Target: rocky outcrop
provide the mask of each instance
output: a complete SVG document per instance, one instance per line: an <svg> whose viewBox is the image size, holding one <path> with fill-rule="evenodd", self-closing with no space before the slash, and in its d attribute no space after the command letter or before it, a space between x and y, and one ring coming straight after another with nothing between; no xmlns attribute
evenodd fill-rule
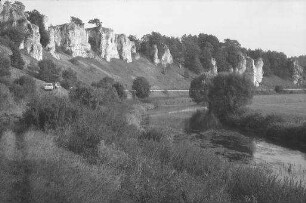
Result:
<svg viewBox="0 0 306 203"><path fill-rule="evenodd" d="M40 38L39 27L33 24L29 24L30 28L31 26L31 31L29 35L25 38L24 44L24 48L29 55L30 55L37 60L42 60L43 58L43 49L41 44L40 43Z"/></svg>
<svg viewBox="0 0 306 203"><path fill-rule="evenodd" d="M18 2L16 2L12 4L11 3L7 1L3 6L0 2L0 22L4 24L3 26L9 27L13 26L14 27L19 27L19 28L24 30L26 34L25 40L21 43L20 47L21 49L25 49L28 54L37 60L42 60L43 56L42 50L43 52L42 46L40 43L40 37L39 30L38 26L35 25L30 23L27 19L27 17L25 13L25 7L22 3Z"/></svg>
<svg viewBox="0 0 306 203"><path fill-rule="evenodd" d="M246 61L246 69L244 73L245 77L247 77L252 83L255 87L258 87L262 81L263 75L263 69L262 71L263 65L263 60L260 58L256 60L256 64L253 59L249 57L245 57Z"/></svg>
<svg viewBox="0 0 306 203"><path fill-rule="evenodd" d="M112 59L121 59L127 62L132 62L132 58L133 54L136 54L136 48L134 42L130 41L126 35L122 34L116 35L112 29L101 27L94 27L96 28L91 28L86 30L88 34L89 38L89 40L92 46L94 51L100 56L109 62Z"/></svg>
<svg viewBox="0 0 306 203"><path fill-rule="evenodd" d="M89 43L88 42L88 36L84 27L84 25L78 25L73 22L69 22L71 23L55 26L53 26L49 27L50 42L49 43L47 47L50 51L50 53L56 57L56 52L58 49L72 56L73 57L79 56L84 57L90 57L91 55L91 47Z"/></svg>
<svg viewBox="0 0 306 203"><path fill-rule="evenodd" d="M303 67L299 65L298 61L296 60L292 60L291 62L291 66L292 78L293 84L298 85L303 83Z"/></svg>
<svg viewBox="0 0 306 203"><path fill-rule="evenodd" d="M244 56L240 51L240 59L241 59L238 64L236 68L235 66L233 69L234 72L239 74L243 74L246 70L247 63L246 56Z"/></svg>
<svg viewBox="0 0 306 203"><path fill-rule="evenodd" d="M158 49L157 45L153 45L153 61L155 65L157 65L161 63L163 67L167 67L169 65L173 63L173 58L167 45L164 45L163 50L158 50ZM159 52L162 51L163 51L163 53L159 59Z"/></svg>
<svg viewBox="0 0 306 203"><path fill-rule="evenodd" d="M135 43L129 40L127 36L123 34L117 36L117 47L119 54L120 58L128 63L132 62L132 55L136 54L136 50Z"/></svg>
<svg viewBox="0 0 306 203"><path fill-rule="evenodd" d="M241 59L238 64L238 66L233 69L232 72L242 75L244 75L251 81L254 86L258 87L262 81L263 77L263 66L264 64L262 59L260 58L256 60L256 62L250 57L246 56L241 53L240 57Z"/></svg>
<svg viewBox="0 0 306 203"><path fill-rule="evenodd" d="M218 68L216 64L216 60L213 58L211 58L211 66L212 64L210 71L209 71L211 75L216 76L218 73Z"/></svg>

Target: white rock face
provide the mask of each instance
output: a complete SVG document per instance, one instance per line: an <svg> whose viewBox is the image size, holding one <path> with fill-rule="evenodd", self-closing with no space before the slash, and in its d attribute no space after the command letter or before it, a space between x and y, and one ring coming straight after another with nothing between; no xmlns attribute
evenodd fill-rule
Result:
<svg viewBox="0 0 306 203"><path fill-rule="evenodd" d="M211 61L212 67L210 71L210 74L214 76L217 76L218 74L218 68L216 64L216 60L213 58L211 58Z"/></svg>
<svg viewBox="0 0 306 203"><path fill-rule="evenodd" d="M128 63L132 62L132 55L136 53L136 50L135 43L129 40L127 36L123 34L117 36L117 47L119 54L120 58Z"/></svg>
<svg viewBox="0 0 306 203"><path fill-rule="evenodd" d="M160 62L160 60L158 56L159 49L158 51L157 45L153 45L153 61L155 65L159 64Z"/></svg>
<svg viewBox="0 0 306 203"><path fill-rule="evenodd" d="M258 60L257 59L255 64L253 59L249 57L245 57L246 59L246 70L244 73L245 77L247 77L252 83L255 87L258 87L262 81L263 75L263 71L262 69L264 64L262 59L260 57Z"/></svg>
<svg viewBox="0 0 306 203"><path fill-rule="evenodd" d="M262 58L260 58L255 61L256 75L256 79L255 86L258 87L262 81L264 72L263 73L263 69L264 63Z"/></svg>
<svg viewBox="0 0 306 203"><path fill-rule="evenodd" d="M9 23L5 26L16 26L21 27L25 30L27 35L23 42L21 43L20 48L21 49L25 49L28 54L37 60L42 60L43 56L42 55L42 50L43 52L42 46L40 43L40 37L39 30L38 26L35 25L30 23L27 19L27 18L25 14L25 9L24 5L20 4L21 3L16 2L12 4L11 3L7 1L3 6L0 2L0 22L3 23Z"/></svg>
<svg viewBox="0 0 306 203"><path fill-rule="evenodd" d="M165 45L164 47L164 51L165 50L163 55L162 56L161 60L161 64L165 67L169 66L168 65L173 63L173 58L168 47L168 46Z"/></svg>
<svg viewBox="0 0 306 203"><path fill-rule="evenodd" d="M297 85L302 84L303 80L303 67L299 65L298 61L297 60L293 60L291 65L292 69L292 78L293 84Z"/></svg>
<svg viewBox="0 0 306 203"><path fill-rule="evenodd" d="M96 28L91 28L86 30L90 39L94 42L96 46L96 50L95 50L98 54L99 55L107 61L110 62L113 58L117 59L121 59L127 62L128 63L132 62L132 58L133 54L136 54L136 48L134 42L130 41L126 35L122 34L116 35L112 29L101 27L94 27Z"/></svg>
<svg viewBox="0 0 306 203"><path fill-rule="evenodd" d="M78 25L73 22L69 22L71 23L55 26L49 27L50 42L47 47L48 47L52 55L56 56L56 49L59 48L73 57L79 56L84 57L90 57L91 55L90 51L91 47L89 43L88 42L88 36L85 29L83 25Z"/></svg>
<svg viewBox="0 0 306 203"><path fill-rule="evenodd" d="M40 38L39 27L33 24L29 24L30 28L31 26L31 31L29 36L25 38L24 44L24 48L27 52L30 55L37 60L39 60L39 61L43 59L43 49L41 44L40 43Z"/></svg>
<svg viewBox="0 0 306 203"><path fill-rule="evenodd" d="M157 44L156 46L154 43L153 47L153 51L152 49L153 55L153 61L155 65L157 65L161 63L163 67L167 67L169 65L173 63L173 58L167 45L164 45L163 50L163 55L162 55L160 59L159 56L159 52L162 51L162 50L158 50Z"/></svg>

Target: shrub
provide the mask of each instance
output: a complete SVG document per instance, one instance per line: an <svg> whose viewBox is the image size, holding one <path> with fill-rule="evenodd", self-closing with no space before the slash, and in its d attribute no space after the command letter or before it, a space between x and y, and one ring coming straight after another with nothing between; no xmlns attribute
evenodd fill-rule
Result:
<svg viewBox="0 0 306 203"><path fill-rule="evenodd" d="M246 78L237 74L220 74L213 78L211 86L209 90L208 98L209 100L209 110L216 114L217 117L222 120L228 113L233 113L242 107L250 103L253 97L253 84Z"/></svg>
<svg viewBox="0 0 306 203"><path fill-rule="evenodd" d="M9 41L12 41L16 47L19 47L21 43L24 39L26 34L24 29L21 28L23 27L10 27L6 29L0 33L1 36L5 36L11 40Z"/></svg>
<svg viewBox="0 0 306 203"><path fill-rule="evenodd" d="M219 121L216 117L212 112L206 111L197 110L186 122L187 122L185 125L185 131L188 133L193 132L197 132L210 129L213 128L215 128L219 126Z"/></svg>
<svg viewBox="0 0 306 203"><path fill-rule="evenodd" d="M117 82L112 86L115 88L118 95L120 99L125 99L127 98L127 94L126 94L124 86L120 83L118 82Z"/></svg>
<svg viewBox="0 0 306 203"><path fill-rule="evenodd" d="M274 89L276 93L282 93L284 90L283 86L279 85L275 86L275 89Z"/></svg>
<svg viewBox="0 0 306 203"><path fill-rule="evenodd" d="M24 68L25 63L22 57L18 47L15 44L11 43L10 46L11 52L12 50L12 55L10 56L11 64L12 66L21 70Z"/></svg>
<svg viewBox="0 0 306 203"><path fill-rule="evenodd" d="M197 103L201 103L205 102L205 104L208 100L209 85L210 85L212 77L208 74L202 74L202 75L192 80L190 84L189 93L190 99L191 97L193 101Z"/></svg>
<svg viewBox="0 0 306 203"><path fill-rule="evenodd" d="M0 110L3 111L1 110L6 110L10 104L11 105L13 103L12 96L10 92L8 87L6 85L2 84L0 84Z"/></svg>
<svg viewBox="0 0 306 203"><path fill-rule="evenodd" d="M150 92L150 85L148 81L143 77L137 77L133 82L132 88L135 92L137 97L140 98L147 98L149 96Z"/></svg>
<svg viewBox="0 0 306 203"><path fill-rule="evenodd" d="M0 56L0 77L7 76L9 77L11 75L10 70L10 59L7 58L3 56Z"/></svg>
<svg viewBox="0 0 306 203"><path fill-rule="evenodd" d="M21 76L21 77L15 80L14 81L10 88L14 95L17 101L22 100L20 99L30 98L34 96L36 92L36 82L31 78L27 76Z"/></svg>
<svg viewBox="0 0 306 203"><path fill-rule="evenodd" d="M41 130L57 129L57 128L66 126L72 123L77 119L78 115L78 108L70 103L67 99L63 98L56 97L52 95L50 95L43 97L36 97L31 100L27 105L27 110L23 114L22 118L22 122L25 126L29 127L33 126Z"/></svg>
<svg viewBox="0 0 306 203"><path fill-rule="evenodd" d="M61 82L61 86L66 89L68 90L72 87L74 87L77 83L78 79L77 78L76 72L75 72L71 69L67 69L62 72L62 76L63 80Z"/></svg>
<svg viewBox="0 0 306 203"><path fill-rule="evenodd" d="M57 82L59 80L60 74L60 69L56 67L56 66L52 60L46 59L44 60L43 60L38 63L39 68L38 78L46 82Z"/></svg>
<svg viewBox="0 0 306 203"><path fill-rule="evenodd" d="M108 89L106 88L111 88L115 83L114 79L110 77L104 77L104 78L97 82L94 82L90 85L97 88L103 88Z"/></svg>

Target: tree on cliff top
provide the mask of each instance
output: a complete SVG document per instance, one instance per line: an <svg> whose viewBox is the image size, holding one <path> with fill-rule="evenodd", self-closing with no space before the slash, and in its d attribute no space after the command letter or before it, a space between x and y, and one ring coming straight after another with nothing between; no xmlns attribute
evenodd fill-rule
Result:
<svg viewBox="0 0 306 203"><path fill-rule="evenodd" d="M71 17L71 22L72 22L79 26L83 26L84 24L82 20L76 17L72 16Z"/></svg>
<svg viewBox="0 0 306 203"><path fill-rule="evenodd" d="M45 47L49 44L50 38L48 33L45 27L44 21L45 16L38 11L36 10L32 10L34 11L27 11L26 14L28 15L27 19L33 24L37 25L39 28L39 32L41 37L40 42L44 48Z"/></svg>
<svg viewBox="0 0 306 203"><path fill-rule="evenodd" d="M88 21L89 24L95 24L97 28L98 27L101 27L102 26L102 22L99 20L101 19L95 18Z"/></svg>

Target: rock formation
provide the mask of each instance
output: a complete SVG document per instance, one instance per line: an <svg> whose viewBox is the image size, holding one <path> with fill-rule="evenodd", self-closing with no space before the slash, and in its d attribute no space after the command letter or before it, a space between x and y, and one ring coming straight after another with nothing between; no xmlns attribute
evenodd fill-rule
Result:
<svg viewBox="0 0 306 203"><path fill-rule="evenodd" d="M78 25L75 23L71 21L71 22L66 24L55 26L53 26L49 27L50 42L49 43L47 47L48 49L49 47L50 52L53 56L57 57L56 54L57 49L59 49L67 53L73 57L79 56L84 57L90 57L91 55L90 50L91 52L91 47L89 43L88 42L88 36L84 27L84 25Z"/></svg>
<svg viewBox="0 0 306 203"><path fill-rule="evenodd" d="M212 66L210 70L210 74L214 76L218 75L218 68L216 64L216 60L213 58L211 58L211 64Z"/></svg>
<svg viewBox="0 0 306 203"><path fill-rule="evenodd" d="M159 65L157 64L161 63L163 67L167 67L168 65L173 63L173 58L167 45L164 45L163 50L158 50L157 44L156 46L154 43L153 48L153 61L155 65ZM159 52L162 51L163 51L163 53L159 59Z"/></svg>
<svg viewBox="0 0 306 203"><path fill-rule="evenodd" d="M114 33L113 29L105 28L100 26L100 27L91 28L86 30L88 34L89 38L89 40L95 52L107 61L109 62L112 58L119 59L119 58L127 62L132 62L132 55L136 53L136 48L134 42L130 41L126 35L122 34L118 35Z"/></svg>
<svg viewBox="0 0 306 203"><path fill-rule="evenodd" d="M263 77L263 66L264 64L262 59L260 58L256 60L256 62L250 57L246 56L241 53L241 59L238 64L238 66L234 68L232 72L234 72L241 75L244 75L254 84L257 88L262 81Z"/></svg>
<svg viewBox="0 0 306 203"><path fill-rule="evenodd" d="M242 74L246 71L247 61L245 56L241 53L240 52L240 57L241 59L238 64L238 66L233 68L233 70L235 73Z"/></svg>
<svg viewBox="0 0 306 203"><path fill-rule="evenodd" d="M6 1L3 6L0 2L0 22L4 24L3 26L11 27L10 26L18 27L24 30L26 34L25 40L21 43L20 47L21 49L25 49L28 54L37 60L42 60L42 46L40 43L40 37L39 30L38 26L35 25L30 23L27 19L27 17L25 13L25 7L22 3L18 2L16 2L12 4L8 1Z"/></svg>
<svg viewBox="0 0 306 203"><path fill-rule="evenodd" d="M257 88L262 81L263 75L263 69L262 71L263 65L263 60L260 58L256 60L256 62L255 64L253 59L249 57L245 57L246 61L246 68L244 73L245 77L247 77L252 83Z"/></svg>
<svg viewBox="0 0 306 203"><path fill-rule="evenodd" d="M297 85L302 84L303 80L303 67L299 65L298 60L292 60L291 62L291 66L292 78L293 84Z"/></svg>

